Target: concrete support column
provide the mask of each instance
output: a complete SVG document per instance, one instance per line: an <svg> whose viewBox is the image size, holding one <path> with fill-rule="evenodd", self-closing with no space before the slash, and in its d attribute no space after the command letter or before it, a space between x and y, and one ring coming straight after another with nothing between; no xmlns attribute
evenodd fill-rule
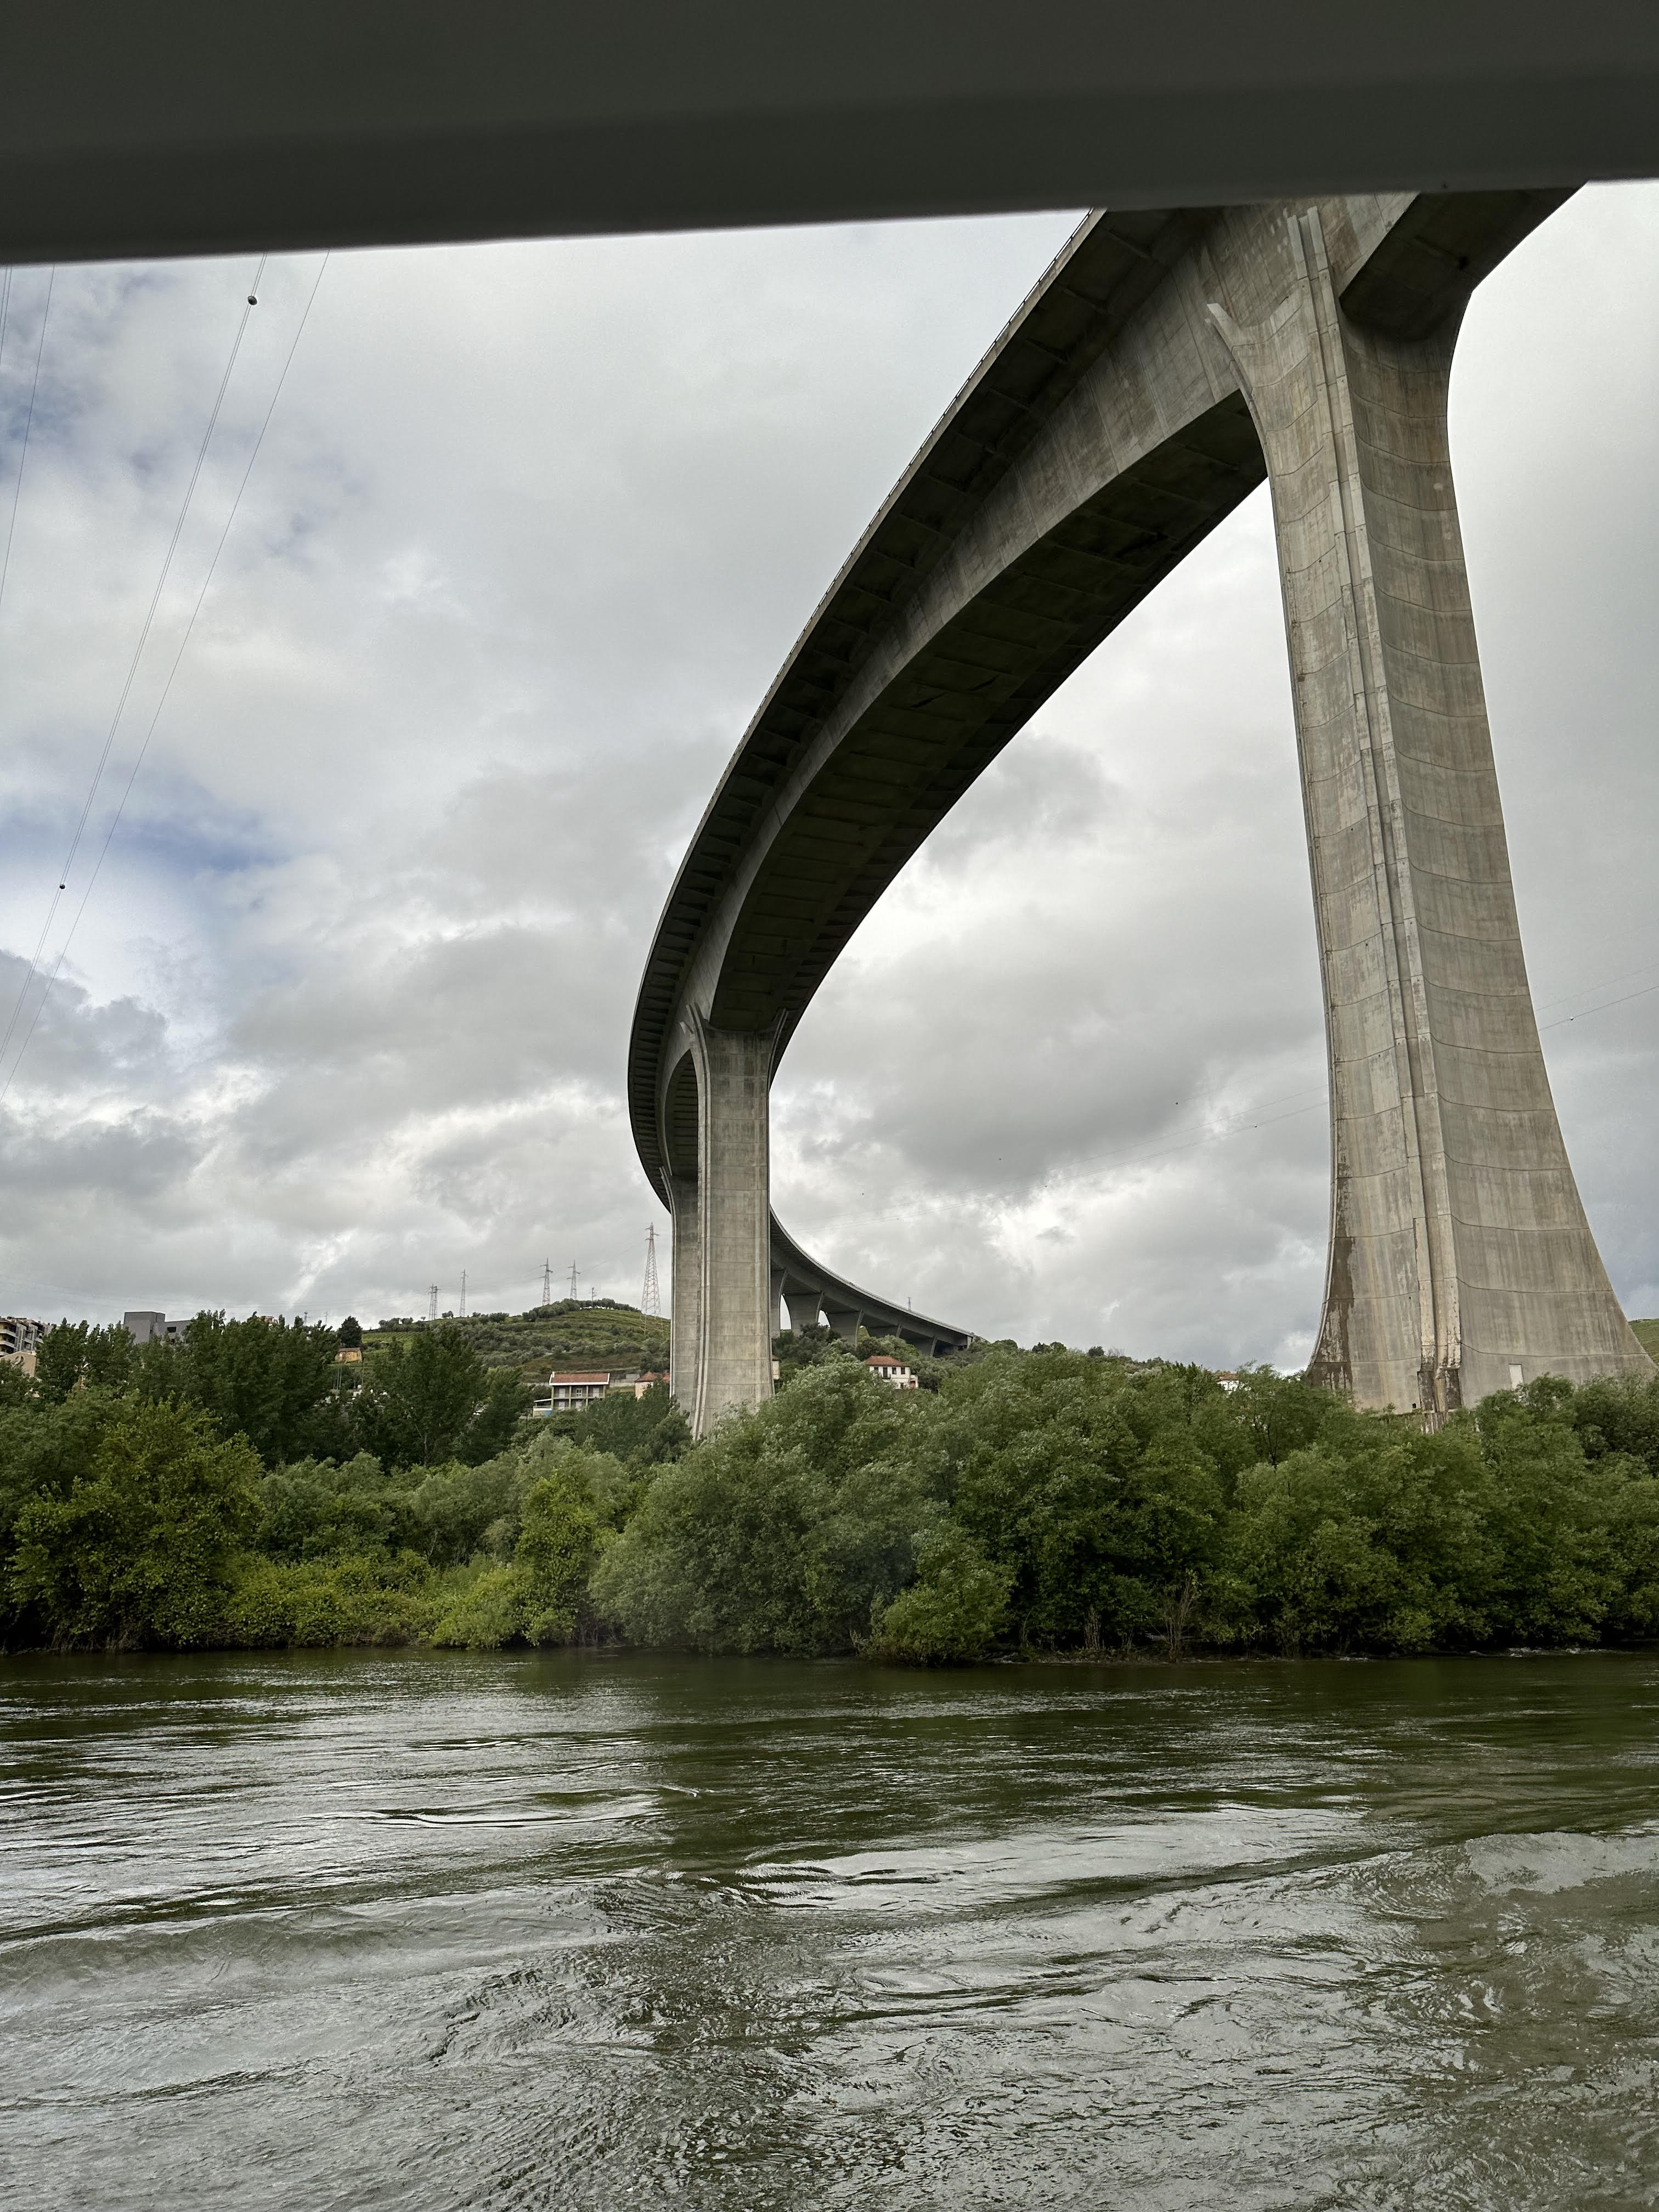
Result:
<svg viewBox="0 0 1659 2212"><path fill-rule="evenodd" d="M820 1296L817 1291L803 1292L785 1291L784 1302L787 1312L790 1328L797 1334L818 1325L821 1308Z"/></svg>
<svg viewBox="0 0 1659 2212"><path fill-rule="evenodd" d="M1449 465L1445 404L1455 331L1415 342L1382 337L1348 323L1334 294L1317 210L1288 217L1290 289L1273 314L1249 329L1211 309L1237 367L1268 462L1288 639L1328 1027L1334 1159L1330 1258L1313 1374L1367 1406L1420 1407L1432 1417L1522 1377L1649 1370L1614 1297L1584 1217L1553 1106L1522 958Z"/></svg>
<svg viewBox="0 0 1659 2212"><path fill-rule="evenodd" d="M699 1021L696 1051L698 1080L700 1354L692 1422L694 1434L702 1437L729 1410L758 1405L772 1396L771 1349L776 1329L776 1301L771 1304L769 1093L776 1034L724 1031Z"/></svg>
<svg viewBox="0 0 1659 2212"><path fill-rule="evenodd" d="M860 1310L846 1308L831 1308L826 1305L823 1309L825 1320L834 1334L856 1349L862 1317Z"/></svg>
<svg viewBox="0 0 1659 2212"><path fill-rule="evenodd" d="M698 1184L696 1174L672 1176L669 1186L672 1233L670 1389L689 1420L694 1417L702 1338L702 1279Z"/></svg>

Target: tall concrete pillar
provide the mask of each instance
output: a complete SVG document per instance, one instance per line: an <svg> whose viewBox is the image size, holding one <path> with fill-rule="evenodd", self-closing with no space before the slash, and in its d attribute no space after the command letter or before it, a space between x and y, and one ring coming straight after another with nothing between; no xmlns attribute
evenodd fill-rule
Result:
<svg viewBox="0 0 1659 2212"><path fill-rule="evenodd" d="M772 1395L771 1349L777 1326L775 1301L770 1306L769 1085L776 1033L726 1032L699 1021L696 1049L699 1091L698 1168L699 1354L692 1419L693 1433L702 1437L726 1411L760 1404Z"/></svg>
<svg viewBox="0 0 1659 2212"><path fill-rule="evenodd" d="M821 1306L819 1292L794 1292L785 1291L784 1302L788 1316L790 1328L797 1334L818 1326Z"/></svg>
<svg viewBox="0 0 1659 2212"><path fill-rule="evenodd" d="M1455 331L1418 342L1386 338L1348 323L1334 295L1317 210L1289 218L1288 289L1273 313L1248 329L1211 308L1237 365L1267 459L1281 575L1325 1000L1332 1111L1332 1222L1326 1296L1312 1373L1369 1407L1420 1407L1432 1415L1547 1370L1571 1377L1651 1368L1619 1309L1583 1212L1552 1102L1522 957L1449 465L1446 398Z"/></svg>
<svg viewBox="0 0 1659 2212"><path fill-rule="evenodd" d="M694 1418L702 1341L702 1273L698 1183L695 1173L672 1176L669 1185L672 1218L671 1393L689 1419Z"/></svg>

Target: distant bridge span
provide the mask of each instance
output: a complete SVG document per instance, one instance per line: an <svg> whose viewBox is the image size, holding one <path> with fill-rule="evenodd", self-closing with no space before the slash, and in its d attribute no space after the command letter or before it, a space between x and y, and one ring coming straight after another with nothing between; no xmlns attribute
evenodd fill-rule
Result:
<svg viewBox="0 0 1659 2212"><path fill-rule="evenodd" d="M1332 1247L1314 1372L1364 1403L1444 1410L1521 1376L1650 1370L1617 1305L1584 1218L1551 1102L1520 945L1449 470L1445 398L1456 328L1474 285L1567 195L1559 191L1387 196L1092 215L1067 243L890 496L801 637L722 778L672 889L641 981L629 1048L629 1103L638 1155L674 1218L674 1386L700 1434L726 1409L767 1396L780 1293L890 1327L900 1310L817 1270L770 1214L768 1091L787 1040L836 957L901 868L1001 748L1112 630L1266 476L1272 482L1326 1004L1333 1124Z"/></svg>

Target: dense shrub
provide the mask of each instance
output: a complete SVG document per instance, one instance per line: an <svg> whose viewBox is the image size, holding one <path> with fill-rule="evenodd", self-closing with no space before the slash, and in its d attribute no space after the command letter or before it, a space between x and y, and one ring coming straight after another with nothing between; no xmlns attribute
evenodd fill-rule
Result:
<svg viewBox="0 0 1659 2212"><path fill-rule="evenodd" d="M924 1410L913 1396L875 1382L853 1362L834 1362L810 1370L759 1413L729 1419L693 1454L657 1474L619 1539L601 1555L593 1585L593 1604L635 1641L720 1650L811 1653L852 1649L913 1573L918 1538L939 1511L925 1453L914 1449Z"/></svg>
<svg viewBox="0 0 1659 2212"><path fill-rule="evenodd" d="M915 1579L880 1613L867 1648L870 1656L914 1664L965 1662L984 1657L1006 1624L1012 1571L992 1565L961 1525L945 1521L928 1530L917 1544Z"/></svg>
<svg viewBox="0 0 1659 2212"><path fill-rule="evenodd" d="M601 1506L583 1456L574 1451L554 1460L550 1471L532 1483L522 1497L512 1565L490 1567L458 1591L436 1621L434 1641L477 1649L495 1648L515 1638L536 1646L568 1643L576 1633L600 1539Z"/></svg>
<svg viewBox="0 0 1659 2212"><path fill-rule="evenodd" d="M292 1563L253 1557L242 1561L222 1612L223 1641L238 1647L403 1644L416 1642L431 1632L440 1609L429 1572L417 1558L409 1554L389 1560L361 1555Z"/></svg>
<svg viewBox="0 0 1659 2212"><path fill-rule="evenodd" d="M251 1527L257 1508L258 1461L246 1443L222 1441L206 1413L168 1401L129 1401L103 1430L91 1474L76 1477L64 1495L38 1494L24 1505L15 1522L11 1587L14 1604L35 1616L55 1646L94 1642L124 1648L154 1643L179 1645L210 1642L220 1633L236 1548Z"/></svg>
<svg viewBox="0 0 1659 2212"><path fill-rule="evenodd" d="M1202 1368L996 1345L932 1364L927 1389L901 1394L878 1382L823 1332L807 1335L777 1397L688 1450L681 1416L661 1395L609 1401L578 1422L513 1425L503 1448L484 1451L498 1398L468 1346L434 1329L384 1360L366 1405L321 1401L337 1445L263 1468L231 1419L245 1417L270 1442L304 1427L276 1385L309 1353L305 1339L208 1316L195 1347L139 1346L125 1368L106 1333L61 1329L44 1379L0 1372L0 1547L8 1640L58 1644L319 1644L425 1640L483 1650L620 1637L674 1648L947 1662L1008 1650L1407 1651L1659 1637L1659 1379L1571 1385L1547 1378L1492 1397L1427 1435L1412 1419L1363 1414L1296 1380L1248 1371L1231 1393ZM210 1397L212 1405L161 1393L168 1375Z"/></svg>

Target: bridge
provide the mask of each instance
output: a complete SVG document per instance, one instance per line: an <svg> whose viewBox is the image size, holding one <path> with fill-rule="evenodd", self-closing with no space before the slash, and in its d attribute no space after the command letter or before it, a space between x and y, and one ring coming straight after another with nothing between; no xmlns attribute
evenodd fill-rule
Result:
<svg viewBox="0 0 1659 2212"><path fill-rule="evenodd" d="M779 1306L893 1321L897 1310L807 1265L770 1210L769 1090L791 1035L846 942L936 824L1062 682L1265 477L1272 488L1325 1003L1333 1156L1329 1257L1312 1375L1364 1406L1419 1409L1430 1417L1539 1373L1651 1372L1614 1298L1582 1208L1551 1097L1522 957L1449 465L1446 393L1458 323L1474 286L1567 195L1561 189L1383 194L1091 214L1008 325L870 526L796 645L722 776L672 889L643 972L630 1039L628 1097L637 1153L673 1218L673 1387L701 1435L726 1411L766 1397Z"/></svg>

